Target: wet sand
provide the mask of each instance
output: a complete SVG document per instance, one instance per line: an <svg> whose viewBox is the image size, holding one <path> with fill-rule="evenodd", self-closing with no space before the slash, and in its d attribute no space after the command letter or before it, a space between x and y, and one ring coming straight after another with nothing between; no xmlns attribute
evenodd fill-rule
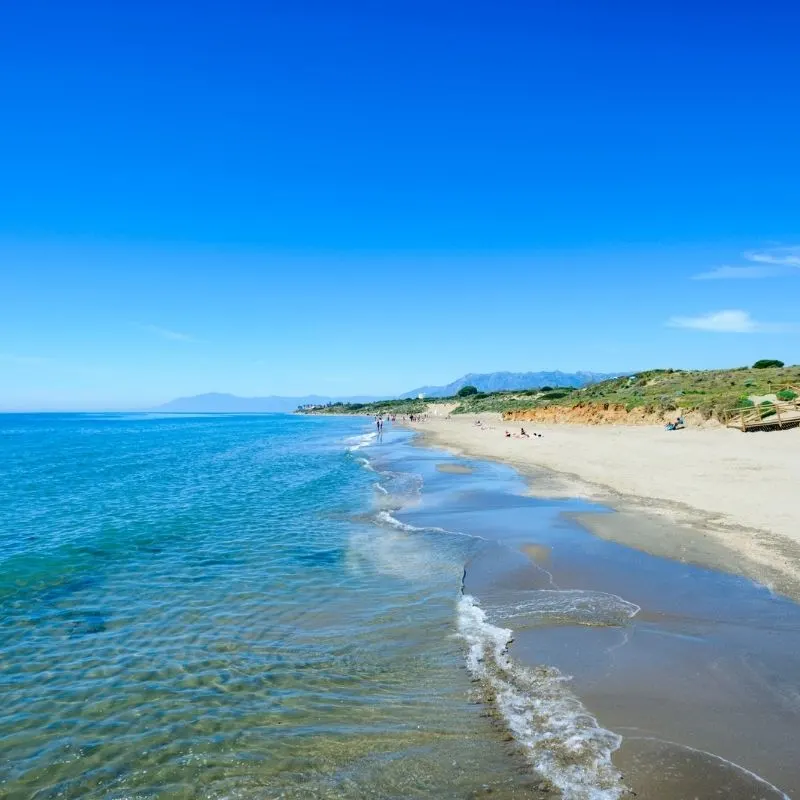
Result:
<svg viewBox="0 0 800 800"><path fill-rule="evenodd" d="M397 515L406 524L482 537L487 543L467 565L463 591L477 600L491 624L514 630L509 654L522 671L555 668L570 679L566 684L602 728L623 737L612 758L625 786L647 800L723 797L738 800L800 796L800 768L796 756L796 732L800 727L800 606L744 578L658 556L588 533L614 519L614 539L636 540L644 520L632 511L621 515L586 501L526 497L526 483L515 472L499 465L453 458L473 471L468 475L446 475L431 465L443 463L439 454L433 452L405 465L425 476L425 489L417 506ZM652 539L674 536L670 517L646 517ZM606 787L606 794L589 794L585 797L625 797ZM489 686L485 699L491 706L497 689ZM718 555L698 552L696 560Z"/></svg>
<svg viewBox="0 0 800 800"><path fill-rule="evenodd" d="M542 433L542 438L505 438L506 429L518 434L519 427L502 422L496 414L429 419L412 427L423 435L423 442L459 453L506 462L531 480L531 490L541 497L580 497L608 505L621 513L616 516L581 520L598 535L662 556L742 574L795 598L800 598L800 505L797 501L797 487L800 483L800 429L781 432L747 434L725 429L665 431L659 427L554 425L526 427L528 433ZM625 517L637 520L637 526L628 525Z"/></svg>
<svg viewBox="0 0 800 800"><path fill-rule="evenodd" d="M452 474L470 474L472 471L470 467L461 464L445 463L436 464L437 471Z"/></svg>

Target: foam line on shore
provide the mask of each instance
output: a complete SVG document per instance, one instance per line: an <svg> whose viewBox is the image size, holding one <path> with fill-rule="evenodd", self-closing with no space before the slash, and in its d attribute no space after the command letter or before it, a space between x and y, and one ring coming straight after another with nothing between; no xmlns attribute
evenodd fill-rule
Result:
<svg viewBox="0 0 800 800"><path fill-rule="evenodd" d="M515 663L506 653L513 631L490 623L486 613L472 596L463 593L463 583L457 607L457 633L467 644L467 668L487 689L487 700L497 708L512 736L521 746L534 769L563 793L564 800L618 800L628 791L610 760L622 740L620 736L603 728L567 688L568 678L551 666L526 667ZM562 616L589 617L600 606L610 605L613 619L604 619L599 624L619 624L638 613L639 607L614 595L553 589L536 594L537 600L525 600L511 608L497 608L498 612L508 611L511 617L555 614L558 609ZM396 501L395 507L379 509L374 515L375 522L405 533L433 533L487 540L483 537L433 526L419 527L402 522L392 515L403 505L404 495L395 495L382 482L400 478L401 474L375 468L368 458L359 458L365 468L378 474L381 480L375 485L385 497ZM383 569L403 572L409 568L408 552L399 560L393 551L373 553L374 561ZM356 450L369 446L376 437L368 435L355 444ZM417 567L431 568L431 564L422 559ZM422 479L414 487L416 493L422 493ZM372 550L378 545L371 539Z"/></svg>
<svg viewBox="0 0 800 800"><path fill-rule="evenodd" d="M567 620L572 624L591 626L603 626L624 624L642 611L640 606L612 593L581 589L556 589L536 589L518 592L524 596L515 602L503 604L489 609L488 614L493 619L507 621L519 619L527 622L536 621L542 622L562 619Z"/></svg>
<svg viewBox="0 0 800 800"><path fill-rule="evenodd" d="M566 686L569 679L552 667L527 668L513 662L506 652L514 632L489 623L485 612L472 596L465 594L457 601L458 632L468 645L467 666L473 676L483 682L509 730L522 747L534 768L561 791L565 800L616 800L628 792L619 773L611 762L611 757L621 744L622 737L603 728Z"/></svg>
<svg viewBox="0 0 800 800"><path fill-rule="evenodd" d="M376 513L376 519L392 527L402 531L411 533L422 532L431 532L444 534L452 536L460 536L485 541L489 541L484 537L475 534L470 534L458 531L454 531L435 526L426 526L422 527L410 525L401 521L396 519L389 511L383 510Z"/></svg>
<svg viewBox="0 0 800 800"><path fill-rule="evenodd" d="M372 444L377 438L377 432L369 432L360 435L349 437L346 441L348 444L348 449L351 453L357 451Z"/></svg>
<svg viewBox="0 0 800 800"><path fill-rule="evenodd" d="M668 745L707 757L720 762L753 779L758 783L775 792L781 800L791 800L791 798L780 789L759 775L746 768L719 755L683 744L674 742L656 737L635 736L626 738L631 741L652 741Z"/></svg>

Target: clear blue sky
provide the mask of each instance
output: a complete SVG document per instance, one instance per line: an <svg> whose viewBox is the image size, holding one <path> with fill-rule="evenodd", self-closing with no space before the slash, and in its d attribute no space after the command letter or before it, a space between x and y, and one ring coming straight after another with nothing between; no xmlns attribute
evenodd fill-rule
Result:
<svg viewBox="0 0 800 800"><path fill-rule="evenodd" d="M436 2L263 2L29 0L3 6L0 21L0 408L138 407L208 390L242 394L393 393L454 379L466 371L730 366L769 356L800 362L800 6L793 2Z"/></svg>

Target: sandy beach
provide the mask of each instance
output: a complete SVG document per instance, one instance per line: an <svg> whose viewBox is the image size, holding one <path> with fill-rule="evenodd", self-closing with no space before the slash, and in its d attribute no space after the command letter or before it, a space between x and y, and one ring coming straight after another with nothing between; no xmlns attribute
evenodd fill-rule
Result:
<svg viewBox="0 0 800 800"><path fill-rule="evenodd" d="M446 416L442 414L413 425L428 443L470 456L494 459L509 464L531 479L531 492L541 496L578 496L604 503L620 513L611 515L587 515L580 520L598 535L656 554L746 575L796 599L800 597L800 429L781 432L744 434L730 429L689 429L671 432L655 426L525 425L530 438L520 437L519 423L504 423L498 414Z"/></svg>

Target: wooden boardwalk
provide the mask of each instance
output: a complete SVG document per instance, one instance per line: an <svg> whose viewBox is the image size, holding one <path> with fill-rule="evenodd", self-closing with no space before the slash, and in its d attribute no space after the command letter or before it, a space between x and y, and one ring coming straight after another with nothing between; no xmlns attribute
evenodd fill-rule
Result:
<svg viewBox="0 0 800 800"><path fill-rule="evenodd" d="M733 409L726 414L726 427L736 428L744 432L753 431L769 431L800 427L800 390L796 387L786 387L797 393L798 397L789 401L778 401L771 405L740 409Z"/></svg>

